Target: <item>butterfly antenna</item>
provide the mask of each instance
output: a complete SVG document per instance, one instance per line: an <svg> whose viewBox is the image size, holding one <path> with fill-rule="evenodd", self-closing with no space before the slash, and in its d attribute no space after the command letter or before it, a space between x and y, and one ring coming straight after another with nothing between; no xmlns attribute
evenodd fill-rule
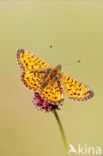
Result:
<svg viewBox="0 0 103 156"><path fill-rule="evenodd" d="M65 65L70 65L81 61L79 60L75 61L74 61L67 64L62 64Z"/></svg>

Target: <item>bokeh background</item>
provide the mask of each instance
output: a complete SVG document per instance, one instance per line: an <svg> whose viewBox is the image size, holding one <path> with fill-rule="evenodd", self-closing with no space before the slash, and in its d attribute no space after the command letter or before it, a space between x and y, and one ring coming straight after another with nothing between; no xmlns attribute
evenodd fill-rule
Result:
<svg viewBox="0 0 103 156"><path fill-rule="evenodd" d="M77 102L69 100L66 95L64 103L60 111L58 111L60 118L64 128L68 143L73 145L77 148L78 144L90 146L103 146L103 96L103 49L103 1L37 1L24 1L20 2L6 1L0 1L0 156L35 156L33 155L41 156L64 156L64 151L60 134L54 115L55 114L38 111L32 103L33 96L33 92L25 87L21 81L20 76L22 72L17 63L16 58L16 51L20 48L24 48L32 51L36 54L48 61L52 65L69 63L74 61L80 59L81 63L74 64L69 66L62 66L62 71L82 81L86 84L91 87L95 94L93 99L83 102ZM50 49L49 45L53 45L53 49ZM69 155L73 156L73 154Z"/></svg>

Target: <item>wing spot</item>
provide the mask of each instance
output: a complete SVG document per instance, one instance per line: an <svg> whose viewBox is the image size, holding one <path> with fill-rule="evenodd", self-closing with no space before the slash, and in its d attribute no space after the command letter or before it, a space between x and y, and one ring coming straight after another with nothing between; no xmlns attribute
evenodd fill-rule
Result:
<svg viewBox="0 0 103 156"><path fill-rule="evenodd" d="M38 60L38 63L42 62L40 61L42 60Z"/></svg>
<svg viewBox="0 0 103 156"><path fill-rule="evenodd" d="M79 87L82 85L80 82Z"/></svg>

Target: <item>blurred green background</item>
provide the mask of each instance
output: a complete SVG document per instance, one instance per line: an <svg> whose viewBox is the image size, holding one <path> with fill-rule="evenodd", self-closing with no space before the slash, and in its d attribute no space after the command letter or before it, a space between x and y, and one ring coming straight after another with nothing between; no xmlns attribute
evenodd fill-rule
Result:
<svg viewBox="0 0 103 156"><path fill-rule="evenodd" d="M102 96L103 90L103 21L103 2L99 1L51 1L38 1L32 2L25 1L20 2L6 1L5 2L1 1L0 4L0 72L0 114L0 156L7 156L62 156L64 155L64 151L60 134L56 121L53 114L40 111L36 109L32 102L33 96L33 92L25 87L21 81L20 76L22 72L17 63L16 58L16 53L17 49L22 48L30 50L53 65L69 63L76 60L80 59L81 63L74 64L69 66L62 66L62 71L82 81L86 84L91 87L95 94L93 99L83 102L77 102L69 100L65 94L65 100L63 106L61 107L61 111L58 111L61 120L67 137L68 145L72 144L77 148L78 144L92 146L103 146L103 100ZM53 50L48 46L53 44ZM73 156L73 154L69 155Z"/></svg>

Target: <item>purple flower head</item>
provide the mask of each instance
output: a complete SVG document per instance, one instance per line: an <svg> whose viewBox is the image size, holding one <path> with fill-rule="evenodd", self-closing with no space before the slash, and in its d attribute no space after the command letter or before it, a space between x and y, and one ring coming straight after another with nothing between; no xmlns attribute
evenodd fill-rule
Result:
<svg viewBox="0 0 103 156"><path fill-rule="evenodd" d="M39 93L35 92L34 93L34 99L33 100L35 101L33 101L36 106L42 110L45 110L47 112L52 111L53 113L55 109L60 109L57 107L59 106L55 104L54 106L53 104L46 102L48 101L43 100L43 99L40 95Z"/></svg>

